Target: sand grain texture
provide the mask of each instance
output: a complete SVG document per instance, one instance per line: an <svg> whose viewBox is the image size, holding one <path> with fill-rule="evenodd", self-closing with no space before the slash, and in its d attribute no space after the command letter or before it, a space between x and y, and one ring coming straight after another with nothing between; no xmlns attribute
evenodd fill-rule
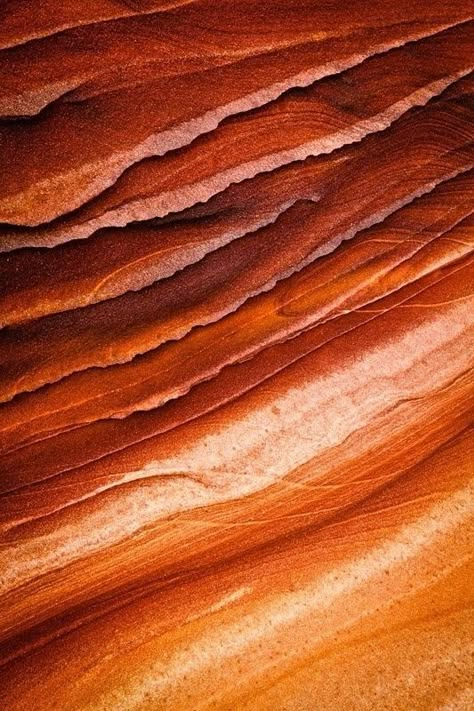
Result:
<svg viewBox="0 0 474 711"><path fill-rule="evenodd" d="M473 522L474 184L474 7L471 3L310 0L160 0L26 3L6 0L0 10L0 707L13 711L134 711L245 710L470 711L474 704Z"/></svg>

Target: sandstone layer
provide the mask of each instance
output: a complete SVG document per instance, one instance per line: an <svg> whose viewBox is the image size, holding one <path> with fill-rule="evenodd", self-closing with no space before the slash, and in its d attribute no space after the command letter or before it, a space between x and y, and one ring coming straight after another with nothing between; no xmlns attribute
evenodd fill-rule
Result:
<svg viewBox="0 0 474 711"><path fill-rule="evenodd" d="M474 707L474 511L473 364L474 342L474 4L310 0L160 0L26 3L6 0L0 10L0 706L10 711L267 710L468 711Z"/></svg>

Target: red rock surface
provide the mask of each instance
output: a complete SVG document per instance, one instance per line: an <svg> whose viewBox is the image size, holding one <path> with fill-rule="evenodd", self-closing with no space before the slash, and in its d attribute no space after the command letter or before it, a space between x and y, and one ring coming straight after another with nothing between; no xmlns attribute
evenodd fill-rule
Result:
<svg viewBox="0 0 474 711"><path fill-rule="evenodd" d="M0 10L0 636L0 707L11 710L271 709L466 710L473 708L472 624L474 267L473 4L323 0L319 2L232 0L48 2L33 4L7 0Z"/></svg>

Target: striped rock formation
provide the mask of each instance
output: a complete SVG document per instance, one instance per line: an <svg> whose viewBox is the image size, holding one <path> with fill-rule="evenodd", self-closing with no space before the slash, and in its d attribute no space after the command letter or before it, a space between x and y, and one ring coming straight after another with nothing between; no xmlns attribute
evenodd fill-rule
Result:
<svg viewBox="0 0 474 711"><path fill-rule="evenodd" d="M0 13L0 707L9 711L302 710L468 711L474 707L474 491L473 380L474 326L474 3L313 0L105 0L28 3L4 0Z"/></svg>

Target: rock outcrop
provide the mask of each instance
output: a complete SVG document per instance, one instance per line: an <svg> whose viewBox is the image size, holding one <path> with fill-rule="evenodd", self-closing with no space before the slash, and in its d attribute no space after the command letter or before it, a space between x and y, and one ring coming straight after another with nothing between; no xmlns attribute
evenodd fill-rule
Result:
<svg viewBox="0 0 474 711"><path fill-rule="evenodd" d="M474 703L472 648L473 513L474 191L473 104L474 6L434 0L429 6L414 2L257 0L170 0L25 3L6 0L0 16L0 706L9 710L368 709L471 709Z"/></svg>

